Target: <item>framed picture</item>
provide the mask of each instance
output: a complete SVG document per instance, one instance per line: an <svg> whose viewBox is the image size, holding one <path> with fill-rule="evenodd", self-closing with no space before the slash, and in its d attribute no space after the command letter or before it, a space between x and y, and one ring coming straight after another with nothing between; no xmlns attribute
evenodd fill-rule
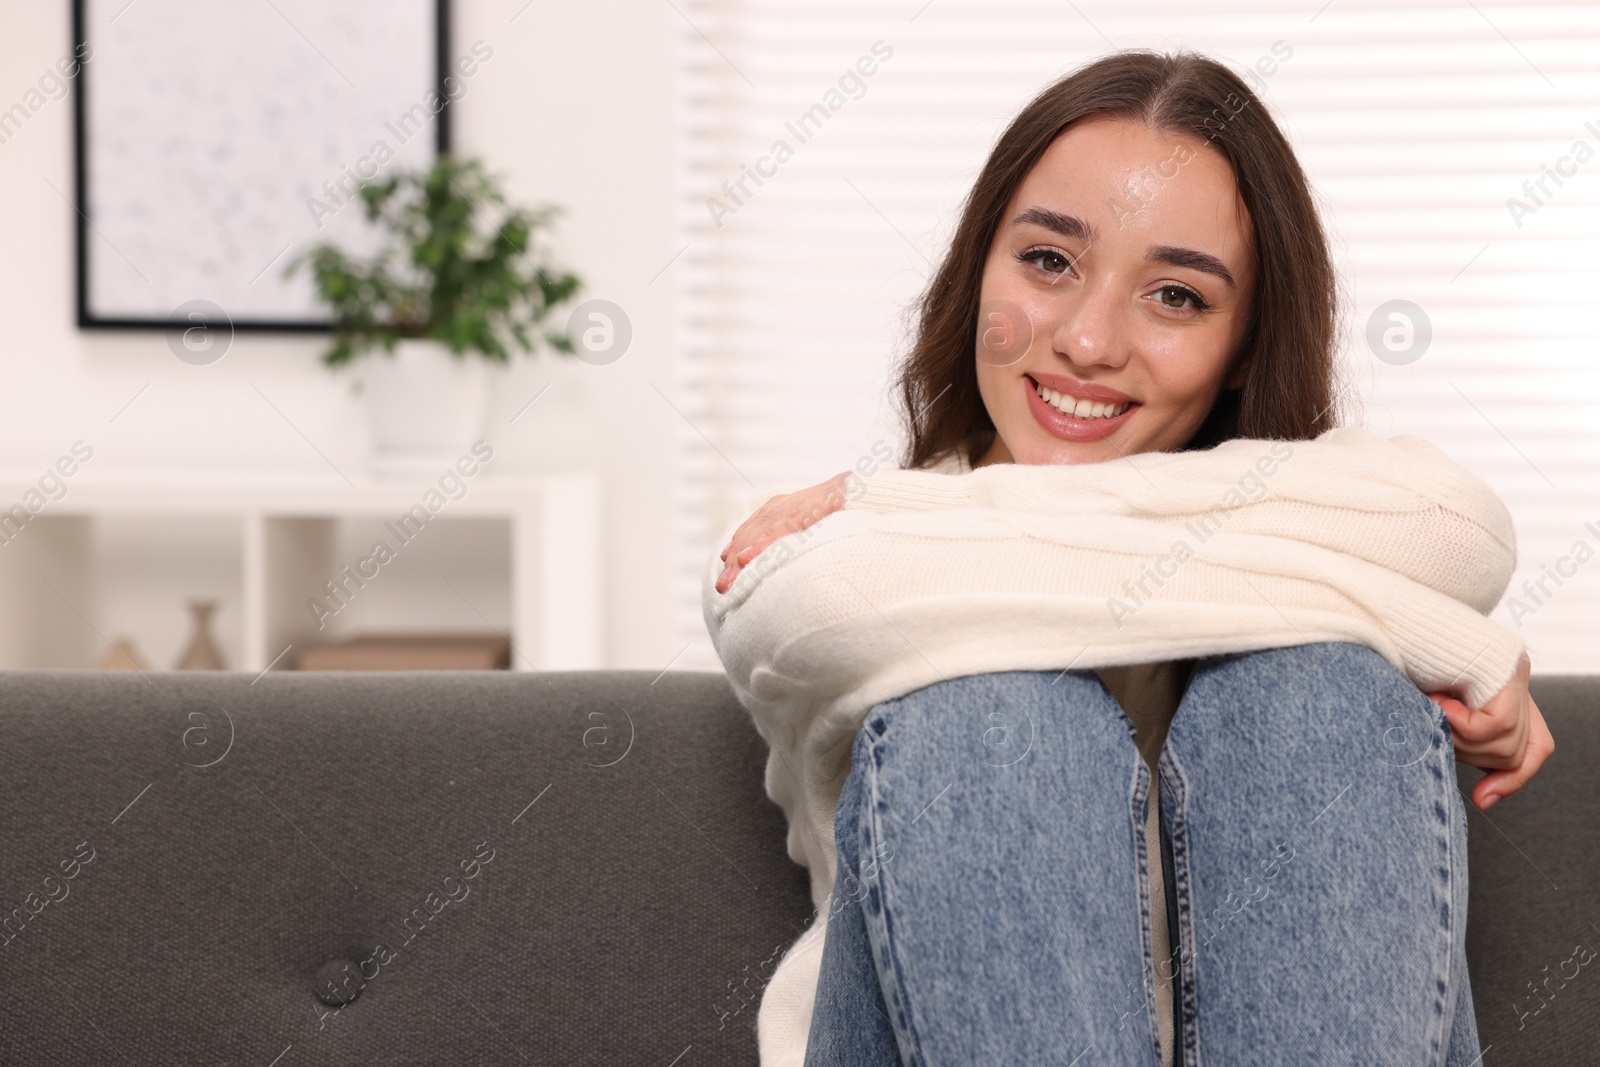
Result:
<svg viewBox="0 0 1600 1067"><path fill-rule="evenodd" d="M87 328L165 328L188 320L225 318L235 330L326 331L329 317L316 301L308 264L286 279L285 268L301 251L326 240L360 253L374 246L356 188L398 170L427 168L449 145L450 104L465 94L475 59L450 67L447 0L266 0L244 4L197 0L74 0L74 47L81 60L76 106L78 324Z"/></svg>

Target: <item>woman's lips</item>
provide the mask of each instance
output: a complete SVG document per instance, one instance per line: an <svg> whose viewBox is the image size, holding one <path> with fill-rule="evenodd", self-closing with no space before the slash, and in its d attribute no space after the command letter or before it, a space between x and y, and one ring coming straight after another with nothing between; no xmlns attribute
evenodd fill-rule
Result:
<svg viewBox="0 0 1600 1067"><path fill-rule="evenodd" d="M1021 380L1027 395L1028 406L1038 424L1054 437L1071 441L1092 441L1104 439L1120 428L1141 405L1137 402L1130 402L1126 410L1112 418L1081 418L1064 414L1040 397L1031 378L1023 376Z"/></svg>

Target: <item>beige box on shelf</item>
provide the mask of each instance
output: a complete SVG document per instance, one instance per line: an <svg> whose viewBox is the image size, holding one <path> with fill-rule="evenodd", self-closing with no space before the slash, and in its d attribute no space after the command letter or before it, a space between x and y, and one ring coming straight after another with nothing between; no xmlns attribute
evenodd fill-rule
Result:
<svg viewBox="0 0 1600 1067"><path fill-rule="evenodd" d="M298 654L297 668L301 670L364 670L395 671L418 670L476 670L509 669L511 649L508 639L495 634L442 635L407 634L403 635L369 635L331 644L306 648Z"/></svg>

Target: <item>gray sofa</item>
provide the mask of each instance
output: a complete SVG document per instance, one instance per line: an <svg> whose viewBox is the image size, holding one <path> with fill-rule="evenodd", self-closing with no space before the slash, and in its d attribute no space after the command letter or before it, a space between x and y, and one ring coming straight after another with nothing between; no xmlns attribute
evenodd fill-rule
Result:
<svg viewBox="0 0 1600 1067"><path fill-rule="evenodd" d="M0 1063L21 1065L592 1064L674 1067L755 1063L755 1001L780 952L812 918L805 873L785 856L783 815L762 793L765 747L720 674L612 671L549 674L216 674L0 672L0 894ZM1600 1063L1600 962L1577 945L1600 950L1600 678L1538 677L1534 691L1557 739L1558 753L1529 787L1484 815L1470 809L1471 907L1468 944L1486 1065ZM1463 789L1480 773L1461 766Z"/></svg>

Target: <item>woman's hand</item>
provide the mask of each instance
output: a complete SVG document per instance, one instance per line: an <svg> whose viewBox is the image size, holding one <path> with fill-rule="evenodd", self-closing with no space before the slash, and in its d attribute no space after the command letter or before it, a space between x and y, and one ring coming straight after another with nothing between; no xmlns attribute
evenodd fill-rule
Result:
<svg viewBox="0 0 1600 1067"><path fill-rule="evenodd" d="M1484 811L1500 797L1517 791L1533 776L1554 751L1554 741L1528 689L1531 662L1524 651L1513 679L1479 711L1473 711L1449 693L1435 692L1426 694L1440 707L1450 725L1457 760L1489 771L1472 790L1473 804Z"/></svg>
<svg viewBox="0 0 1600 1067"><path fill-rule="evenodd" d="M776 539L806 528L843 507L845 500L844 488L848 471L818 485L794 493L778 495L770 499L740 526L720 555L727 565L714 586L719 593L725 593L735 580L740 570Z"/></svg>

